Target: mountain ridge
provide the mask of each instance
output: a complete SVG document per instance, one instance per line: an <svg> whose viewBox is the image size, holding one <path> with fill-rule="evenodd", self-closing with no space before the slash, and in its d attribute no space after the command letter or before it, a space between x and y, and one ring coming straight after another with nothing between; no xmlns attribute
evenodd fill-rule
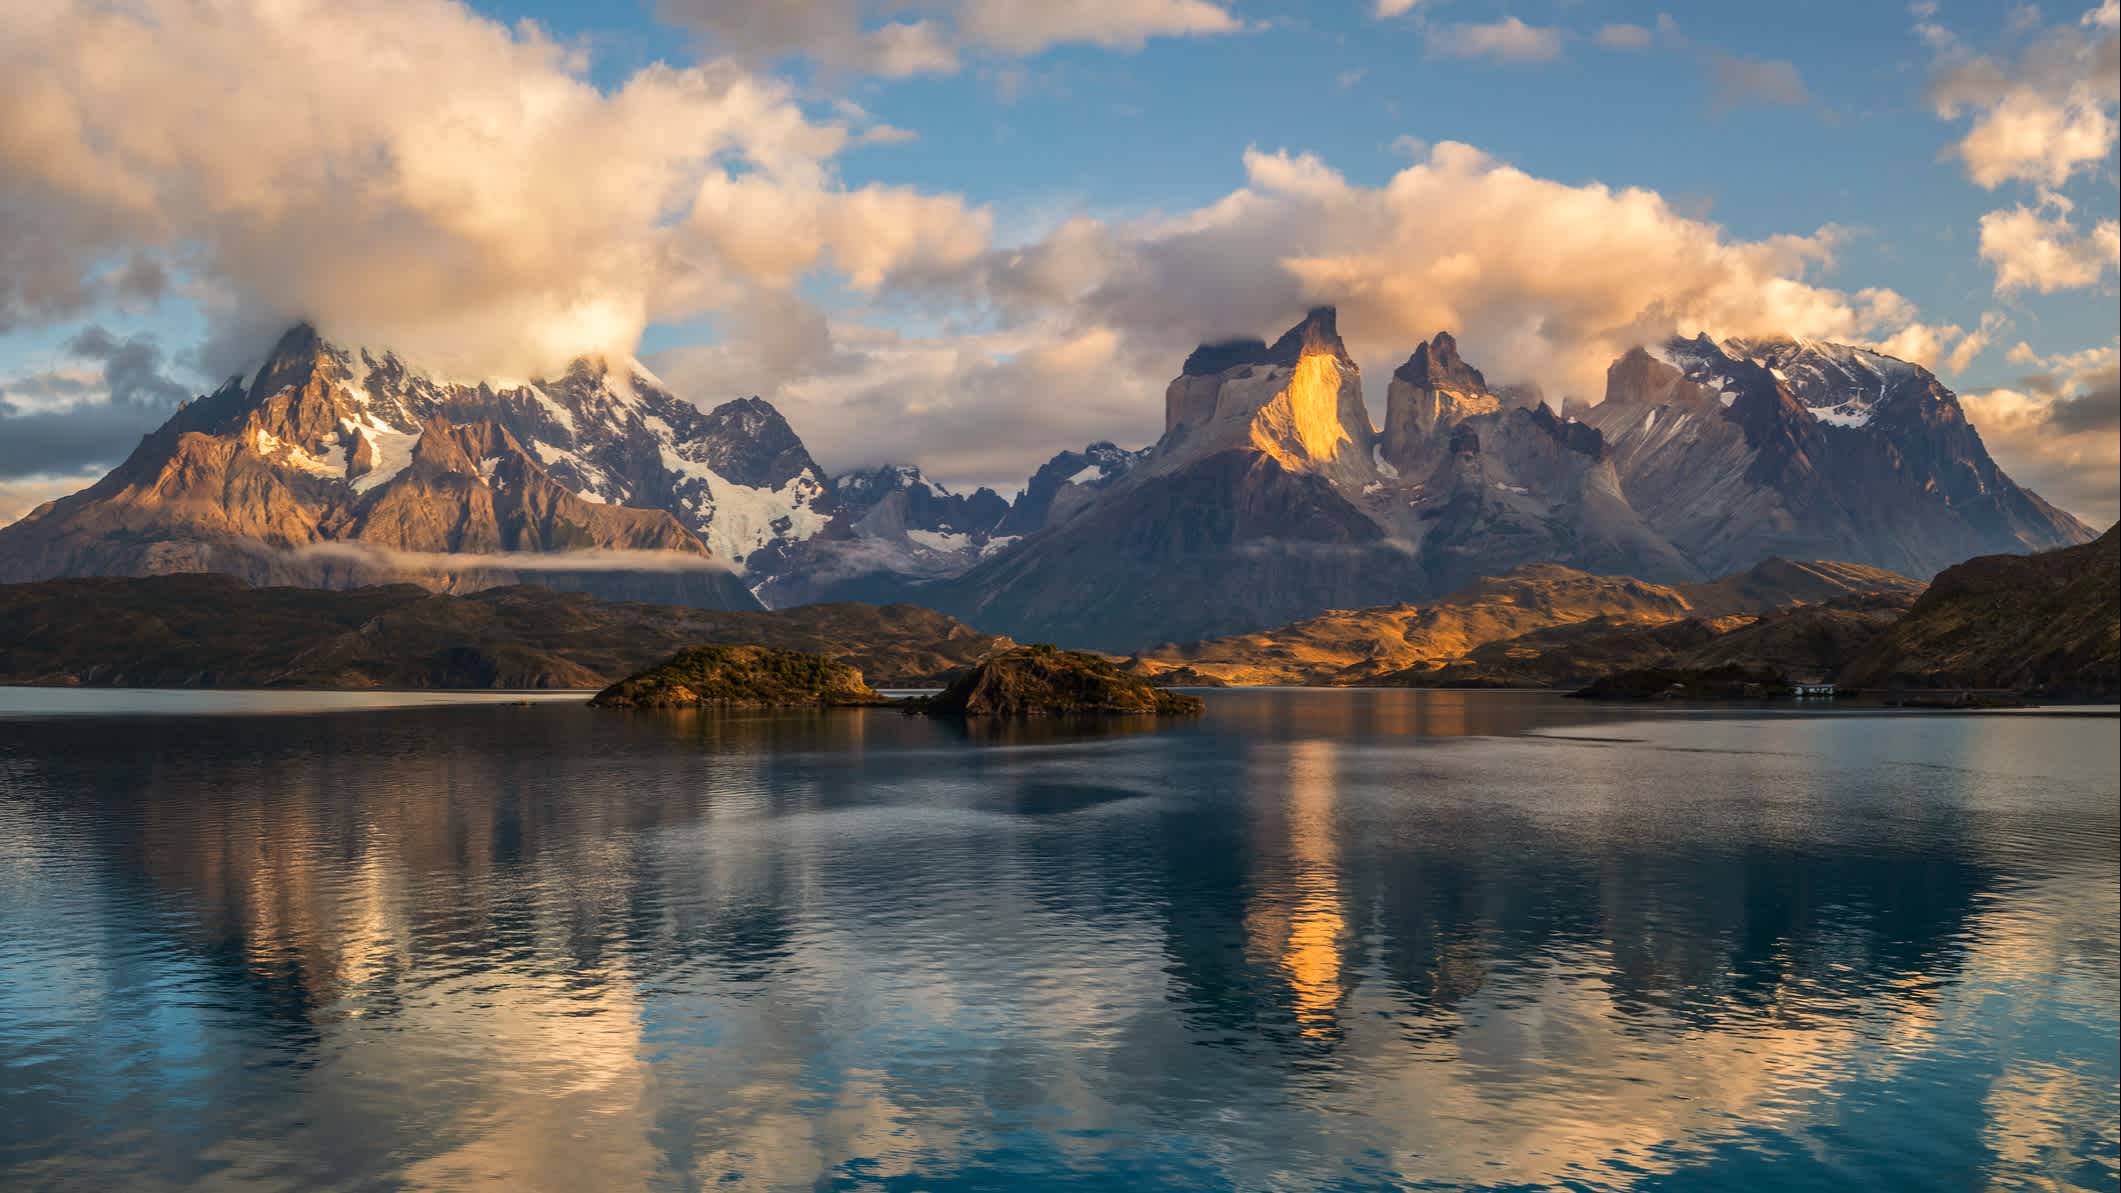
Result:
<svg viewBox="0 0 2121 1193"><path fill-rule="evenodd" d="M334 346L306 324L288 329L246 386L240 377L182 407L103 480L0 530L0 580L216 569L264 582L344 586L404 579L451 592L531 580L600 593L735 608L841 599L916 600L1020 636L1123 651L1280 625L1329 609L1429 600L1522 565L1547 563L1671 584L1698 583L1773 556L1840 559L1920 575L1992 549L2020 551L2088 540L2090 529L2014 484L1993 464L1954 396L1923 368L1871 350L1784 337L1673 339L1626 353L1610 368L1605 402L1556 411L1533 389L1492 385L1445 331L1420 344L1386 382L1384 427L1374 424L1331 306L1316 306L1279 335L1203 343L1165 390L1165 434L1138 452L1100 442L1052 456L1010 501L988 488L960 495L901 464L827 475L771 403L752 396L700 409L636 364L584 357L550 380L461 382L424 375L391 353Z"/></svg>

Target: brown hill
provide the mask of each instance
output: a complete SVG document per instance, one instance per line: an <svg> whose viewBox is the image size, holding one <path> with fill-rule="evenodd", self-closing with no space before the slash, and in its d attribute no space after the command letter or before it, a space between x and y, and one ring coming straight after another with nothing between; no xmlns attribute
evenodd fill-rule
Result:
<svg viewBox="0 0 2121 1193"><path fill-rule="evenodd" d="M2121 527L2114 527L2089 544L2026 556L1984 556L1944 570L1900 623L1850 661L1840 677L1844 685L1871 687L2008 688L2051 698L2111 701L2121 695Z"/></svg>
<svg viewBox="0 0 2121 1193"><path fill-rule="evenodd" d="M1279 628L1145 651L1127 662L1129 671L1166 682L1246 684L1451 684L1548 686L1600 673L1635 659L1699 645L1757 615L1855 594L1882 592L1908 598L1922 586L1892 572L1850 564L1776 559L1712 582L1666 586L1625 577L1597 576L1554 564L1532 565L1473 583L1435 602L1335 611ZM1705 626L1658 636L1645 630L1691 619L1705 619Z"/></svg>
<svg viewBox="0 0 2121 1193"><path fill-rule="evenodd" d="M251 587L232 577L194 574L134 579L78 579L0 586L0 683L166 687L479 688L600 688L689 647L705 643L748 644L813 652L850 665L884 686L938 682L1012 642L913 606L820 605L769 613L608 602L533 586L498 588L458 597L403 584L341 591Z"/></svg>
<svg viewBox="0 0 2121 1193"><path fill-rule="evenodd" d="M1844 562L1821 560L1791 560L1777 557L1712 581L1676 585L1700 617L1717 617L1740 613L1763 613L1798 604L1813 604L1860 593L1901 593L1913 598L1926 587L1919 581L1885 569Z"/></svg>
<svg viewBox="0 0 2121 1193"><path fill-rule="evenodd" d="M1764 671L1790 678L1831 677L1847 658L1884 634L1915 601L1907 592L1887 591L1839 598L1817 605L1796 605L1762 615L1742 613L1653 624L1602 619L1554 627L1483 645L1438 670L1416 669L1379 678L1379 683L1396 686L1577 687L1614 673L1665 670L1709 671L1732 668L1751 674Z"/></svg>

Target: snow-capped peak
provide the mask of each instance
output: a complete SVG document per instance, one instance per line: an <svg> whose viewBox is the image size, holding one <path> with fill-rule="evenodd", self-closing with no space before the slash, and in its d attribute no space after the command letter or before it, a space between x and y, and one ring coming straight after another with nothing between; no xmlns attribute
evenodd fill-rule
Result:
<svg viewBox="0 0 2121 1193"><path fill-rule="evenodd" d="M667 510L717 554L738 567L760 550L814 536L830 522L829 489L823 475L776 409L758 398L738 399L707 411L679 398L638 361L583 357L552 379L452 378L414 368L389 349L338 347L302 324L285 333L250 385L249 403L257 407L298 389L331 402L333 427L291 453L274 444L278 459L319 476L322 462L342 461L341 479L358 496L387 483L407 467L424 428L436 417L457 424L489 419L507 430L560 485L592 503Z"/></svg>

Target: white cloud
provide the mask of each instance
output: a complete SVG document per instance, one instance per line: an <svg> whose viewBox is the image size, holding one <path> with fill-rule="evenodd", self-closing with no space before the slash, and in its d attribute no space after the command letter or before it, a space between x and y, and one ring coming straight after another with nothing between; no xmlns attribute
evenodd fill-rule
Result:
<svg viewBox="0 0 2121 1193"><path fill-rule="evenodd" d="M112 257L157 256L198 283L223 325L260 329L304 315L338 339L394 345L414 358L477 372L538 373L585 349L629 350L648 321L727 309L828 260L871 286L898 270L957 264L985 233L985 217L953 199L838 185L831 162L854 136L844 124L812 120L785 86L722 63L692 70L652 64L607 91L590 83L582 55L525 25L512 29L445 0L245 0L203 8L191 0L26 0L0 7L0 265L0 320L61 317L101 297L84 279ZM762 254L736 245L714 201L738 187L752 208L784 207L790 235Z"/></svg>
<svg viewBox="0 0 2121 1193"><path fill-rule="evenodd" d="M2100 528L2113 523L2121 513L2121 343L2043 357L2022 341L2007 354L2010 361L2038 368L2009 386L1961 396L1967 410L1993 455L2013 477Z"/></svg>
<svg viewBox="0 0 2121 1193"><path fill-rule="evenodd" d="M2013 179L2055 187L2080 171L2095 167L2111 151L2116 127L2110 106L2083 89L2056 100L2029 88L2012 88L1980 114L1971 129L1956 147L1971 179L1990 190Z"/></svg>
<svg viewBox="0 0 2121 1193"><path fill-rule="evenodd" d="M1990 190L2012 180L2056 188L2080 173L2096 171L2115 151L2117 100L2121 100L2121 39L2109 18L2111 2L2074 23L2051 27L2011 62L1969 52L1948 30L1922 26L1923 35L1939 52L1939 67L1930 95L1940 119L1971 119L1969 129L1950 151L1964 163L1969 179Z"/></svg>
<svg viewBox="0 0 2121 1193"><path fill-rule="evenodd" d="M956 72L966 52L1027 57L1061 44L1088 44L1112 49L1137 50L1152 38L1236 33L1247 27L1218 0L1080 0L1058 4L1045 0L910 0L896 4L870 0L660 0L658 11L665 20L699 30L716 51L767 61L800 54L829 69L860 71L893 78Z"/></svg>
<svg viewBox="0 0 2121 1193"><path fill-rule="evenodd" d="M1986 214L1980 220L1980 256L1995 268L1998 293L2027 290L2043 293L2094 286L2121 261L2121 224L2114 220L2096 222L2089 233L2079 233L2068 222L2066 210L2050 217L2035 209L2023 205Z"/></svg>
<svg viewBox="0 0 2121 1193"><path fill-rule="evenodd" d="M1532 26L1513 16L1490 23L1461 23L1433 26L1425 34L1425 50L1432 57L1469 59L1482 58L1504 63L1527 64L1550 62L1561 56L1562 32L1554 27Z"/></svg>
<svg viewBox="0 0 2121 1193"><path fill-rule="evenodd" d="M1374 12L1378 19L1388 19L1404 15L1413 10L1421 0L1376 0Z"/></svg>
<svg viewBox="0 0 2121 1193"><path fill-rule="evenodd" d="M1996 336L2009 327L2010 320L1999 311L1983 312L1979 325L1956 345L1945 359L1946 371L1953 374L1963 373L1991 344Z"/></svg>
<svg viewBox="0 0 2121 1193"><path fill-rule="evenodd" d="M2008 319L1999 312L1987 312L1974 330L1970 331L1956 324L1928 324L1917 321L1907 322L1889 335L1870 339L1856 338L1857 342L1899 359L1907 360L1950 375L1961 373L1988 348L1995 335L2008 326ZM1903 313L1897 312L1880 322L1894 322L1901 318L1914 319L1911 306ZM1893 294L1894 303L1870 308L1874 318L1902 300Z"/></svg>

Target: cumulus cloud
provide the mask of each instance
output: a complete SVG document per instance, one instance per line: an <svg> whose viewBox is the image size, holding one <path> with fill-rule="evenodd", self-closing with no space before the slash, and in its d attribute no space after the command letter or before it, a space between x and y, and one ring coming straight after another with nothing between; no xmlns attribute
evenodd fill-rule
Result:
<svg viewBox="0 0 2121 1193"><path fill-rule="evenodd" d="M1561 56L1562 34L1558 28L1529 25L1512 15L1491 23L1457 23L1432 26L1426 31L1424 39L1425 51L1431 57L1469 59L1482 58L1503 63L1528 64L1550 62Z"/></svg>
<svg viewBox="0 0 2121 1193"><path fill-rule="evenodd" d="M2116 141L2116 105L2121 96L2121 36L2114 27L2112 1L2075 21L2050 27L2012 60L1971 52L1953 33L1931 23L1917 29L1938 53L1938 65L1929 93L1939 119L1970 121L1966 134L1948 150L1962 161L1969 179L1991 190L2011 180L2056 188L2080 173L2095 171L2113 155Z"/></svg>
<svg viewBox="0 0 2121 1193"><path fill-rule="evenodd" d="M2080 233L2070 225L2066 209L2055 209L2054 214L2022 205L1986 214L1980 220L1979 253L1996 271L1995 286L1999 293L2026 290L2042 293L2093 286L2121 264L2121 223L2110 219L2097 222L2088 233Z"/></svg>
<svg viewBox="0 0 2121 1193"><path fill-rule="evenodd" d="M526 24L509 28L448 0L246 0L214 5L197 0L26 0L0 7L0 266L0 322L60 318L171 269L195 281L224 326L259 328L305 316L338 339L391 344L415 359L481 373L542 373L585 349L629 350L647 322L731 308L813 266L838 262L872 286L939 250L946 266L985 233L985 216L954 199L838 184L831 162L859 130L809 117L786 86L723 63L688 69L650 65L607 91L590 82L584 57ZM733 185L753 207L770 191L799 216L760 266L718 224Z"/></svg>
<svg viewBox="0 0 2121 1193"><path fill-rule="evenodd" d="M1971 332L1957 324L1932 324L1920 322L1913 305L1889 291L1859 291L1857 296L1875 326L1899 326L1891 335L1870 338L1852 337L1856 343L1952 376L1965 371L2009 325L2009 319L2000 312L1986 312Z"/></svg>
<svg viewBox="0 0 2121 1193"><path fill-rule="evenodd" d="M2097 526L2111 525L2121 513L2121 348L2111 345L2043 358L2021 342L2008 356L2013 362L2036 364L2041 370L2020 378L2014 385L1963 395L1964 404L1992 453L2013 477Z"/></svg>
<svg viewBox="0 0 2121 1193"><path fill-rule="evenodd" d="M990 251L955 281L970 329L916 335L884 330L855 316L814 322L777 357L737 334L725 345L664 354L651 362L666 379L693 393L716 394L749 383L783 406L824 464L835 469L905 458L950 481L1013 486L1055 450L1100 437L1141 444L1161 430L1161 391L1193 344L1237 334L1274 335L1315 302L1338 304L1341 330L1372 380L1370 398L1381 402L1383 378L1420 342L1447 328L1494 381L1534 381L1553 396L1602 397L1605 368L1630 346L1675 333L1753 334L1787 332L1857 342L1880 342L1920 325L1935 357L1949 354L1969 333L1921 324L1915 306L1889 290L1841 291L1817 280L1843 235L1834 228L1748 241L1677 209L1651 190L1560 183L1520 171L1463 144L1444 142L1380 187L1356 185L1312 155L1254 151L1245 155L1246 185L1199 209L1116 223L1078 216L1021 245Z"/></svg>
<svg viewBox="0 0 2121 1193"><path fill-rule="evenodd" d="M658 11L666 21L698 30L715 50L766 61L801 55L830 70L860 71L893 78L956 72L966 52L1026 57L1060 44L1089 44L1113 49L1138 50L1151 38L1232 33L1247 26L1217 0L1081 0L1063 4L1040 0L913 0L894 4L869 0L759 0L744 4L719 0L660 0Z"/></svg>

